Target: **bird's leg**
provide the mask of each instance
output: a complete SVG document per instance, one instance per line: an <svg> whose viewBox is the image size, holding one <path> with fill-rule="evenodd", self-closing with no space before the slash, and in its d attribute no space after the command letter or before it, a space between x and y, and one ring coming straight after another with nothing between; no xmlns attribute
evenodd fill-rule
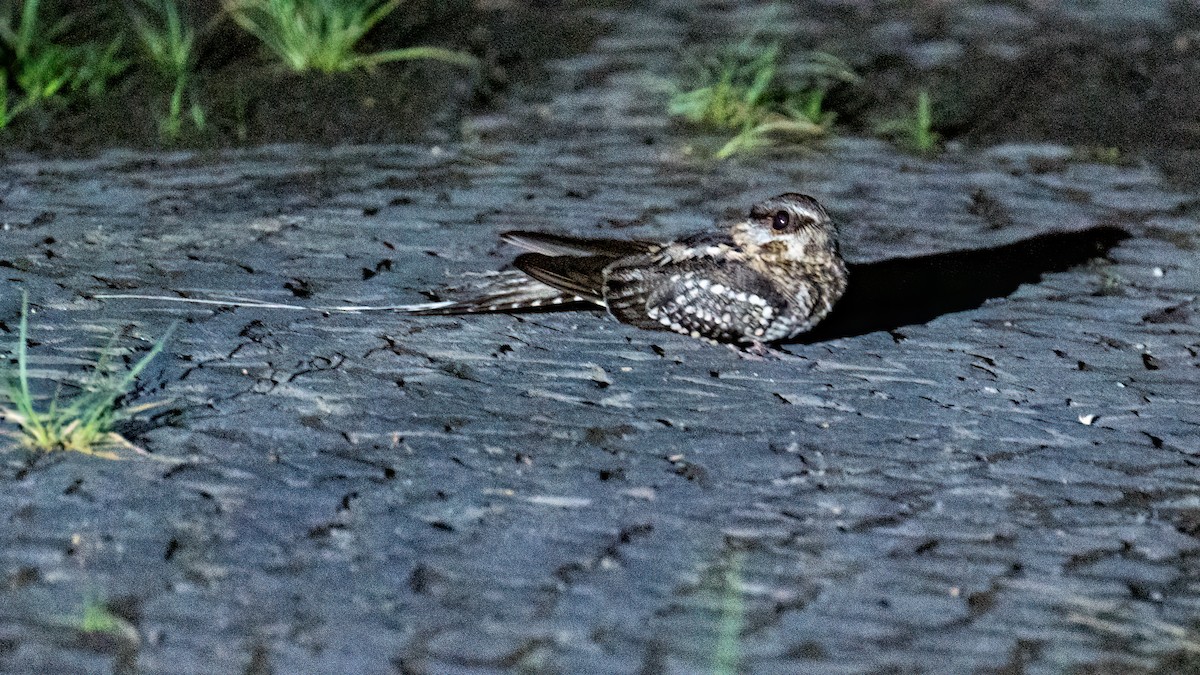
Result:
<svg viewBox="0 0 1200 675"><path fill-rule="evenodd" d="M783 353L771 347L764 342L754 341L747 344L729 344L727 345L741 357L745 359L758 361L779 359Z"/></svg>

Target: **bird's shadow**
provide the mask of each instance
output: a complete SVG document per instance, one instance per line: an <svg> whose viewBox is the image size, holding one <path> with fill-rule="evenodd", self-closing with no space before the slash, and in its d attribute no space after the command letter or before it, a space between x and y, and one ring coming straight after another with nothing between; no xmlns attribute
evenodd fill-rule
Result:
<svg viewBox="0 0 1200 675"><path fill-rule="evenodd" d="M1006 297L1024 283L1036 283L1043 274L1064 271L1104 255L1131 234L1117 227L1100 226L1081 231L1048 233L999 247L951 252L849 265L849 284L846 292L830 314L816 328L789 342L799 344L809 344L926 323L941 315L977 308L992 298Z"/></svg>

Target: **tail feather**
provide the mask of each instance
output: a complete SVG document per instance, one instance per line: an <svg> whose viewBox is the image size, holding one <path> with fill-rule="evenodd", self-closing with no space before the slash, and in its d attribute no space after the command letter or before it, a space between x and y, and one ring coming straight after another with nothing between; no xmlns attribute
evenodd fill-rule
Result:
<svg viewBox="0 0 1200 675"><path fill-rule="evenodd" d="M401 306L395 309L414 315L446 315L562 309L574 304L603 307L603 269L616 259L631 255L648 253L659 249L660 245L645 241L571 237L538 232L512 231L501 235L503 240L529 252L518 257L515 262L520 271L499 272L482 275L472 283L447 290L448 300Z"/></svg>
<svg viewBox="0 0 1200 675"><path fill-rule="evenodd" d="M573 293L565 292L532 279L520 272L506 272L486 276L481 283L448 289L448 294L462 296L458 299L409 305L402 308L406 313L414 315L448 315L499 312L527 311L548 308L560 308L564 305L588 302L585 298Z"/></svg>

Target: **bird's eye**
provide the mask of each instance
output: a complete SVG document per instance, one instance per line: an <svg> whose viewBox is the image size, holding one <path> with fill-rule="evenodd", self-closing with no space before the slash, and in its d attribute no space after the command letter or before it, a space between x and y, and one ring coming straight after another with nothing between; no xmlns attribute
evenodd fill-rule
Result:
<svg viewBox="0 0 1200 675"><path fill-rule="evenodd" d="M777 231L781 231L787 229L790 223L790 218L788 212L782 210L775 213L772 223L772 228Z"/></svg>

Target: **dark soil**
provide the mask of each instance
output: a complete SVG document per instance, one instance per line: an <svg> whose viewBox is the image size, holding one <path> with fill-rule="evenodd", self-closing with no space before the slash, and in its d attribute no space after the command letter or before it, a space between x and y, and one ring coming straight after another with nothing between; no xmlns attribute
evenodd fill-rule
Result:
<svg viewBox="0 0 1200 675"><path fill-rule="evenodd" d="M203 131L185 128L183 136L170 143L161 137L158 123L167 108L171 88L153 73L140 68L135 37L126 38L126 56L135 63L105 95L94 99L47 103L19 118L0 137L3 146L53 156L78 156L109 147L155 148L174 147L219 148L285 142L315 143L319 145L459 140L463 115L502 104L513 84L537 80L542 62L585 50L598 32L592 21L576 18L557 7L481 9L468 0L409 0L376 27L358 47L361 54L404 46L431 45L464 51L480 58L481 67L473 70L430 61L395 63L372 69L329 74L290 72L277 63L258 41L227 18L217 19L221 3L210 0L179 0L192 26L206 26L196 77L197 97L205 109L208 124ZM72 43L109 39L125 20L118 3L101 10L92 3L74 3L77 7L62 6L83 26L62 40Z"/></svg>
<svg viewBox="0 0 1200 675"><path fill-rule="evenodd" d="M841 86L828 101L843 129L854 134L873 135L880 121L910 116L918 90L928 90L933 100L935 128L945 139L980 146L1013 141L1051 141L1074 147L1089 159L1123 163L1146 161L1159 165L1174 183L1200 186L1200 11L1196 2L1169 2L1157 13L1158 3L1047 3L1014 1L1001 3L952 2L814 3L796 12L804 32L795 36L793 23L764 27L763 36L781 40L794 53L816 48L844 58L865 79L861 86ZM739 30L733 25L694 20L691 26L692 42L707 42Z"/></svg>
<svg viewBox="0 0 1200 675"><path fill-rule="evenodd" d="M813 3L792 11L812 28L797 35L786 21L774 28L791 55L815 47L846 59L864 78L863 85L835 90L829 101L842 133L873 136L880 121L908 115L919 89L933 95L936 129L946 139L980 146L1009 141L1051 141L1074 147L1085 157L1112 162L1151 161L1179 185L1200 186L1200 11L1193 2L1175 1L1163 13L1111 10L1097 2L1090 13L1032 2L990 4L957 2ZM605 28L597 17L613 5L633 11L656 11L650 2L411 0L384 22L361 45L363 52L399 45L431 44L469 51L485 64L477 73L437 63L391 65L373 70L328 75L284 73L264 55L258 41L228 20L218 21L207 35L198 75L198 90L211 122L205 131L189 133L171 145L207 148L296 141L316 144L463 141L465 117L512 104L530 105L549 96L543 65L549 59L584 53ZM107 147L162 148L158 120L168 93L152 76L133 67L106 97L62 108L34 110L3 133L6 147L53 155L76 155ZM738 3L685 5L686 9L656 7L665 15L679 14L686 29L679 47L713 48L754 31L753 17ZM71 40L109 36L124 15L97 13L94 4L75 2L76 12L93 18ZM214 0L183 0L181 4L197 26L217 15L220 4Z"/></svg>

